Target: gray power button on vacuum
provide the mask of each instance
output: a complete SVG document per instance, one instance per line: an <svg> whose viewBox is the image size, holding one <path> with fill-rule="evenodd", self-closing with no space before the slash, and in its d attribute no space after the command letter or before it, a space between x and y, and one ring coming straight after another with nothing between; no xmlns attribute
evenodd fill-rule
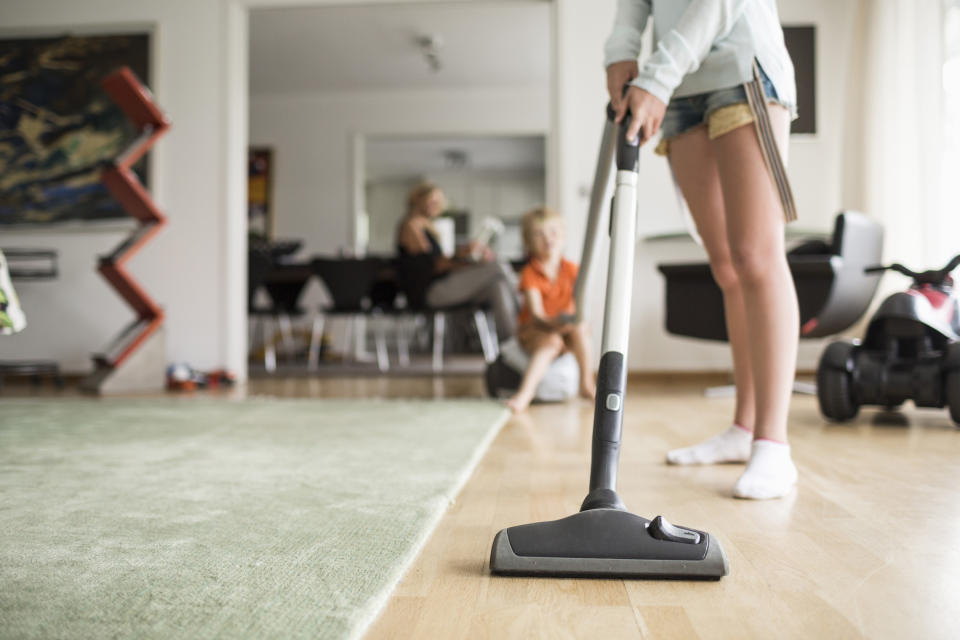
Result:
<svg viewBox="0 0 960 640"><path fill-rule="evenodd" d="M614 411L619 411L621 406L621 399L619 395L615 393L609 393L606 398L605 406L607 410Z"/></svg>

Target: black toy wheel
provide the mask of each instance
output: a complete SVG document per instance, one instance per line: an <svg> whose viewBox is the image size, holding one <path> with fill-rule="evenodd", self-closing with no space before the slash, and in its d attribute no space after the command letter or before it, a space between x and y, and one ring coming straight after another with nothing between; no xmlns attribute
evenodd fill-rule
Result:
<svg viewBox="0 0 960 640"><path fill-rule="evenodd" d="M946 398L949 409L950 416L955 425L960 427L960 370L952 370L947 373L946 380Z"/></svg>
<svg viewBox="0 0 960 640"><path fill-rule="evenodd" d="M946 397L947 401L947 405L950 409L950 418L954 424L960 427L960 369L955 369L947 372Z"/></svg>
<svg viewBox="0 0 960 640"><path fill-rule="evenodd" d="M853 358L855 345L841 342L830 344L820 360L817 373L817 393L820 409L824 417L831 421L842 422L853 419L859 413L859 404L854 396L852 372L845 365Z"/></svg>
<svg viewBox="0 0 960 640"><path fill-rule="evenodd" d="M960 367L957 366L960 361L960 341L948 344L944 375L945 379L944 388L945 393L944 398L949 411L950 416L955 425L960 427Z"/></svg>

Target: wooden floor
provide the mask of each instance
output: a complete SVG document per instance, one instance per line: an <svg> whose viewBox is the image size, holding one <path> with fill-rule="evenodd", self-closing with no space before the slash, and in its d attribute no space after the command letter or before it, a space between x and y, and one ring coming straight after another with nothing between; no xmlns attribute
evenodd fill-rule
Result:
<svg viewBox="0 0 960 640"><path fill-rule="evenodd" d="M824 425L812 396L794 396L790 435L801 477L797 491L786 499L762 502L732 500L729 492L742 467L734 465L678 469L661 463L666 450L710 435L724 427L733 407L731 399L704 399L698 384L631 384L626 415L619 489L630 510L648 517L661 513L674 522L708 530L721 540L730 559L731 575L716 583L501 578L488 575L488 556L493 535L502 527L572 515L585 495L592 407L585 403L537 407L509 421L369 631L367 639L399 638L960 638L960 433L951 426L945 412L907 410L909 425L876 423L876 412L866 411L850 426ZM407 395L434 393L432 382L387 381L385 389ZM364 395L375 382L342 382L339 393ZM470 394L469 386L451 388L439 382L445 395Z"/></svg>
<svg viewBox="0 0 960 640"><path fill-rule="evenodd" d="M586 489L592 407L584 402L536 407L509 420L365 637L370 640L392 638L929 638L960 638L960 432L951 426L945 411L907 409L900 420L879 421L877 411L865 410L856 422L843 426L824 424L811 396L794 396L790 435L801 478L797 491L786 499L762 502L732 500L729 492L742 467L731 465L695 468L670 468L662 463L665 450L702 439L725 427L733 409L731 400L702 397L703 380L631 381L627 402L619 489L629 509L648 518L660 513L673 522L708 530L722 541L730 560L731 574L717 583L501 578L488 575L488 556L493 535L503 527L566 516L576 511ZM482 394L480 378L374 378L257 380L236 394L323 397L456 397Z"/></svg>

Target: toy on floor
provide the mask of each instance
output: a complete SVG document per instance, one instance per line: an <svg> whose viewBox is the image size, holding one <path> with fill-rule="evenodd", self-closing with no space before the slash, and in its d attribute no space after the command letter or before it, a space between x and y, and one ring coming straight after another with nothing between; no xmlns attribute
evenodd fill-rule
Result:
<svg viewBox="0 0 960 640"><path fill-rule="evenodd" d="M210 389L222 387L232 387L235 382L235 377L225 370L215 370L208 372L203 372L196 370L184 363L174 363L167 367L167 389L171 391L193 391L197 389Z"/></svg>
<svg viewBox="0 0 960 640"><path fill-rule="evenodd" d="M899 264L867 268L866 272L877 273L890 270L912 277L913 282L908 290L892 294L880 306L871 320L863 340L840 341L830 344L821 356L817 375L818 397L822 414L830 420L840 422L852 420L863 405L877 405L892 409L911 399L917 407L948 408L952 419L960 427L960 304L951 273L960 263L959 254L942 269L917 273Z"/></svg>

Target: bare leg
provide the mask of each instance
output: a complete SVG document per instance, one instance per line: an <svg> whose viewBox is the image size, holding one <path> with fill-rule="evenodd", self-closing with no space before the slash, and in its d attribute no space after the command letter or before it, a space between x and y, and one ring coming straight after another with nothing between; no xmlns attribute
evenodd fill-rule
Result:
<svg viewBox="0 0 960 640"><path fill-rule="evenodd" d="M749 335L749 361L754 377L756 405L755 437L785 443L787 439L787 415L795 371L799 330L799 315L796 294L784 251L784 220L780 204L761 153L759 141L752 123L736 129L712 141L722 188L731 258L740 283ZM790 123L785 109L774 107L769 110L775 130L786 132Z"/></svg>
<svg viewBox="0 0 960 640"><path fill-rule="evenodd" d="M750 364L748 335L742 289L732 262L727 235L723 195L715 157L705 126L700 126L673 138L669 146L669 162L692 215L707 252L714 278L723 292L725 316L731 348L736 396L734 423L744 430L752 431L754 427L755 409L753 372Z"/></svg>
<svg viewBox="0 0 960 640"><path fill-rule="evenodd" d="M539 343L533 351L530 362L524 374L520 387L514 396L506 400L506 405L514 412L520 412L526 409L532 400L537 387L542 380L550 365L562 351L564 344L559 334L554 333Z"/></svg>
<svg viewBox="0 0 960 640"><path fill-rule="evenodd" d="M592 356L592 347L586 325L582 322L572 327L564 336L564 342L574 355L578 364L580 375L580 381L579 390L580 396L591 400L595 398L595 392L596 384L594 376Z"/></svg>

